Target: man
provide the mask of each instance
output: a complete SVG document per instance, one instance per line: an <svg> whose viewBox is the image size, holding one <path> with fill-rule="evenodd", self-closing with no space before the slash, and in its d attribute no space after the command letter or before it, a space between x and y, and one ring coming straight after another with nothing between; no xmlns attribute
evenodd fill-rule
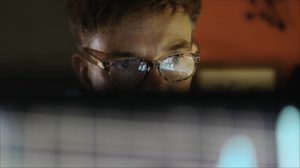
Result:
<svg viewBox="0 0 300 168"><path fill-rule="evenodd" d="M199 59L198 47L194 38L196 24L200 11L200 0L70 0L68 6L68 10L72 33L76 39L80 52L73 55L72 60L73 65L81 81L85 87L93 91L116 90L151 91L166 92L186 92L190 90L191 86L192 78L196 70Z"/></svg>

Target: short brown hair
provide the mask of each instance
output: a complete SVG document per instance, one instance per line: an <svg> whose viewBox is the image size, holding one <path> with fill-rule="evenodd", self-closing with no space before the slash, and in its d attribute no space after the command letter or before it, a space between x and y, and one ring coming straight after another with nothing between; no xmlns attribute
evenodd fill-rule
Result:
<svg viewBox="0 0 300 168"><path fill-rule="evenodd" d="M92 32L99 29L112 27L120 22L124 18L132 15L136 15L148 13L158 13L163 12L167 9L171 9L174 14L177 11L181 10L189 16L191 21L195 24L199 15L201 6L201 0L69 0L68 5L68 11L69 19L71 26L72 31L76 36L80 35L77 33L85 33Z"/></svg>

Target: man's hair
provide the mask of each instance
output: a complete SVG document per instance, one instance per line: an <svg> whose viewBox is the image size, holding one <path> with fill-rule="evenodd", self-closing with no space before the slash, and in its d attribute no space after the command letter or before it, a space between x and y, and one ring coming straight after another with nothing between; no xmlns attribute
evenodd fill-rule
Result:
<svg viewBox="0 0 300 168"><path fill-rule="evenodd" d="M136 18L144 14L159 14L164 12L169 9L171 10L173 14L178 11L182 11L184 13L188 15L192 23L195 24L199 15L201 6L201 0L69 0L68 5L68 13L72 31L75 36L81 34L93 32L97 30L108 30L112 28L122 21L125 18L130 18L130 16L136 16Z"/></svg>

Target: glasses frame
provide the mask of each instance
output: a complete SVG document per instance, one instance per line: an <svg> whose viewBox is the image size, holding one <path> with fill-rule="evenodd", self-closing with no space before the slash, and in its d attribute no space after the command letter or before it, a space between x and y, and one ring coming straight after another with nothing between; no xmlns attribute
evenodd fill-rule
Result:
<svg viewBox="0 0 300 168"><path fill-rule="evenodd" d="M136 85L145 79L152 68L156 68L163 79L169 82L174 82L174 83L183 81L188 79L192 77L194 74L197 68L197 66L200 60L200 55L199 51L194 52L196 53L180 53L176 54L168 55L157 60L147 60L141 59L137 57L128 57L130 58L134 58L140 60L141 63L145 63L147 65L144 77L133 85ZM175 57L173 56L181 57L185 55L186 54L190 54L194 61L194 69L192 73L187 77L183 79L177 80L170 80L165 77L162 73L160 69L160 67L161 61L170 57ZM109 75L111 80L113 81L110 70L109 71L110 65L106 64L108 63L106 62L120 59L125 59L123 58L118 58L110 59L102 58L105 54L105 53L89 48L85 48L82 48L83 54L84 57L91 63L104 70L108 72ZM103 55L101 59L94 55L98 54L96 55Z"/></svg>

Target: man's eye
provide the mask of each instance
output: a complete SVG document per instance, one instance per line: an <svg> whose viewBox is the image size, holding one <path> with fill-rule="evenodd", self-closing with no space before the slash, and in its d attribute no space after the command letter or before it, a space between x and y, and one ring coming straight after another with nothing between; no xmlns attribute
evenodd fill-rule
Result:
<svg viewBox="0 0 300 168"><path fill-rule="evenodd" d="M137 60L133 60L125 59L123 60L119 60L113 63L113 66L118 69L123 70L128 70L138 65L138 61Z"/></svg>
<svg viewBox="0 0 300 168"><path fill-rule="evenodd" d="M130 64L129 60L121 60L123 61L118 61L114 64L117 66L118 66L118 68L124 69L128 68Z"/></svg>
<svg viewBox="0 0 300 168"><path fill-rule="evenodd" d="M140 65L141 61L138 59L134 59L136 58L130 59L131 58L127 59L123 59L115 60L111 61L111 66L108 67L115 69L113 70L117 70L122 71L124 72L125 71L133 71L138 69Z"/></svg>
<svg viewBox="0 0 300 168"><path fill-rule="evenodd" d="M122 68L128 68L129 66L129 60L125 60L121 62L120 63Z"/></svg>

